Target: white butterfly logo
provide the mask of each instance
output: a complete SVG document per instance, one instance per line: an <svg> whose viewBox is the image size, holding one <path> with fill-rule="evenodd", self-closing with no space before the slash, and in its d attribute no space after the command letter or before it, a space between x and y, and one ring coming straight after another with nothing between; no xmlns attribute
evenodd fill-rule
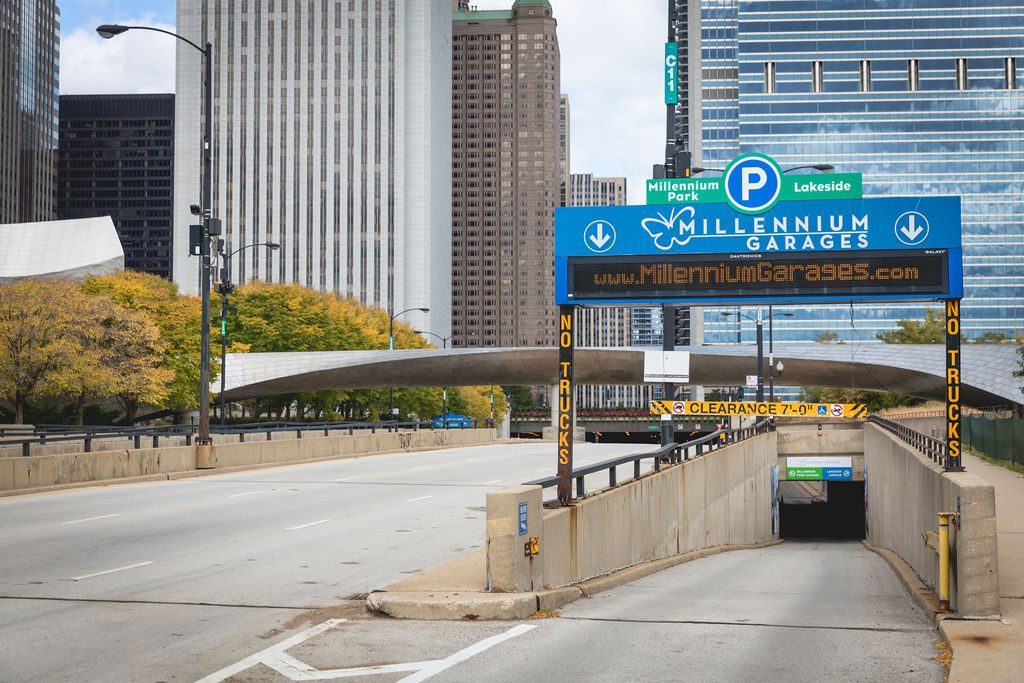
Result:
<svg viewBox="0 0 1024 683"><path fill-rule="evenodd" d="M688 243L693 234L692 222L689 230L685 230L681 220L688 211L691 221L695 215L695 210L690 205L679 209L673 209L667 217L663 213L657 212L657 218L651 217L643 219L641 224L645 231L654 239L654 243L657 248L664 251L671 249L674 245L683 246ZM678 220L680 224L678 228L679 237L670 234ZM668 236L668 243L663 243L662 238Z"/></svg>

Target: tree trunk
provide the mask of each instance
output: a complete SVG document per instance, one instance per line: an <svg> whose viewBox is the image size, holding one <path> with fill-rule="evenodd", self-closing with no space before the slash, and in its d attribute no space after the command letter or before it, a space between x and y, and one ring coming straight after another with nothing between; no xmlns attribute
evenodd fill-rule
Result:
<svg viewBox="0 0 1024 683"><path fill-rule="evenodd" d="M20 394L15 394L15 424L23 424L24 422L25 403L26 403L24 396Z"/></svg>

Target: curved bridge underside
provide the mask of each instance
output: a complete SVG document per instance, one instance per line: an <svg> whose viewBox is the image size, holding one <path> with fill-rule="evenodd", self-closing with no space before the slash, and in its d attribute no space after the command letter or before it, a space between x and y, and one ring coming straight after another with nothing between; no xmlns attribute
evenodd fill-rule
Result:
<svg viewBox="0 0 1024 683"><path fill-rule="evenodd" d="M556 383L558 350L554 348L495 348L491 349L437 349L228 354L225 397L234 400L317 390L422 386L528 385ZM831 344L775 344L775 360L784 362L784 375L775 378L777 386L816 386L853 388L911 395L938 400L945 400L944 345ZM964 345L961 364L963 403L974 408L1023 403L1020 379L1011 374L1018 365L1015 345ZM691 383L710 386L744 385L746 376L756 374L756 348L750 345L691 347ZM642 384L644 348L598 349L575 349L575 383L580 384Z"/></svg>

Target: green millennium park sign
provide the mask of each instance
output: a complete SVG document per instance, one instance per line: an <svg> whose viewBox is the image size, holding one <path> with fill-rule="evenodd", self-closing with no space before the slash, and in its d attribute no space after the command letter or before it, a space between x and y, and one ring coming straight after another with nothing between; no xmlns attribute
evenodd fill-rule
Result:
<svg viewBox="0 0 1024 683"><path fill-rule="evenodd" d="M678 178L652 179L647 181L647 204L681 204L728 203L743 213L751 213L747 209L734 203L731 194L725 190L728 182L739 186L748 185L757 186L757 168L736 168L738 162L751 158L758 159L775 168L781 181L778 192L772 204L779 201L858 199L862 198L862 176L858 173L815 175L808 174L791 176L783 175L776 162L768 157L760 154L747 154L736 158L719 178Z"/></svg>

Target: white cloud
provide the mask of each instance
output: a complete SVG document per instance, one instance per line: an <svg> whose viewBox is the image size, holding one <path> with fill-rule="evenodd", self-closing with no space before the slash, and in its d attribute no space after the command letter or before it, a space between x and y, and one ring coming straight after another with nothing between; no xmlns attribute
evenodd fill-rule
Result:
<svg viewBox="0 0 1024 683"><path fill-rule="evenodd" d="M665 141L665 106L662 99L661 69L665 36L665 3L652 0L632 0L613 9L593 0L551 0L556 20L561 56L561 89L570 99L571 172L610 176L627 176L631 203L644 203L644 180L651 177L652 165L663 161ZM470 0L479 9L507 9L513 0Z"/></svg>
<svg viewBox="0 0 1024 683"><path fill-rule="evenodd" d="M95 31L94 26L76 28L61 38L60 90L62 94L115 94L170 93L175 90L175 54L177 39L148 31L129 31L110 40L103 39ZM172 31L175 27L154 21L150 18L121 20L117 23L132 25L145 25Z"/></svg>

